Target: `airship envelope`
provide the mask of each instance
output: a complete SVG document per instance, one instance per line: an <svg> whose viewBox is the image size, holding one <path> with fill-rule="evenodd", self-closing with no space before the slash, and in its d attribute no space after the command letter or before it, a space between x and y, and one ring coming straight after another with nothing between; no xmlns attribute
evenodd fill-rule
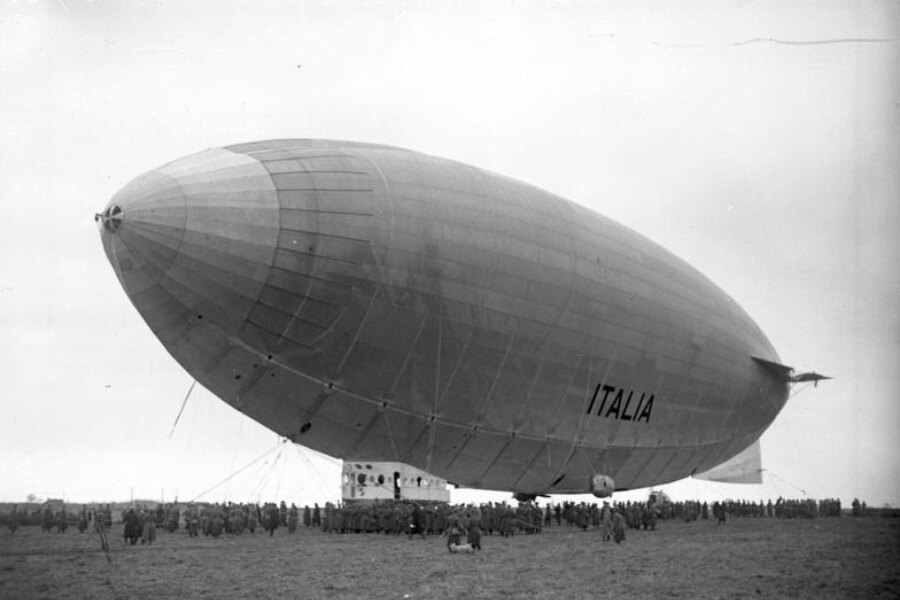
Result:
<svg viewBox="0 0 900 600"><path fill-rule="evenodd" d="M129 299L166 349L197 381L233 407L292 441L349 461L399 461L463 486L528 493L588 493L599 480L601 492L650 486L711 469L755 442L784 406L790 381L778 375L779 358L761 330L731 298L688 264L656 244L600 214L528 184L461 163L389 146L326 140L270 140L212 149L175 161L141 175L120 191L97 217L104 249Z"/></svg>

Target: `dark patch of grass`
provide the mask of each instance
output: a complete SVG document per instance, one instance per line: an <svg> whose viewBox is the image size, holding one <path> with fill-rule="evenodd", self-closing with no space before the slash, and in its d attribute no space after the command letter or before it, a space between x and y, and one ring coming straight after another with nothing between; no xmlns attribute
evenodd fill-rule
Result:
<svg viewBox="0 0 900 600"><path fill-rule="evenodd" d="M375 534L339 535L304 529L292 536L280 529L274 538L260 535L191 539L184 533L162 534L153 546L125 546L113 536L113 564L108 563L96 537L88 534L42 535L38 527L23 527L13 535L0 535L0 561L4 566L3 597L29 599L47 594L76 598L128 598L161 600L187 597L244 598L407 598L411 600L462 597L471 600L504 597L545 599L568 598L690 598L694 599L794 597L827 600L850 597L893 598L900 596L900 520L875 518L827 518L815 520L734 519L721 528L710 522L662 523L656 532L630 531L624 544L603 543L597 533L560 527L539 535L485 536L480 555L449 554L441 538L412 539Z"/></svg>

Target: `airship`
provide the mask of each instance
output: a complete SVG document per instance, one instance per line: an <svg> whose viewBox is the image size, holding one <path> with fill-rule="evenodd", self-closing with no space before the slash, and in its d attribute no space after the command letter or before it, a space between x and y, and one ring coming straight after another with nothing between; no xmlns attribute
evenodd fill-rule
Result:
<svg viewBox="0 0 900 600"><path fill-rule="evenodd" d="M234 408L291 441L351 463L373 461L407 465L463 487L510 491L522 499L547 494L590 493L600 496L724 470L726 481L759 477L759 438L785 405L792 383L823 378L785 366L760 328L726 293L676 255L601 214L531 185L466 164L390 146L346 141L290 139L252 142L203 151L142 174L118 192L96 218L106 254L128 298L167 351L198 382Z"/></svg>

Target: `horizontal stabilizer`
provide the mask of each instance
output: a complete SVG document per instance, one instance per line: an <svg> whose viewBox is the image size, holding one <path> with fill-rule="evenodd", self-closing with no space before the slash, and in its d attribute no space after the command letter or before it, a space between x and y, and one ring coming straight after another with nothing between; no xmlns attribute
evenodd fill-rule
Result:
<svg viewBox="0 0 900 600"><path fill-rule="evenodd" d="M833 378L826 376L819 374L815 372L809 372L807 373L802 373L794 375L790 378L792 382L807 382L812 381L816 386L819 381Z"/></svg>
<svg viewBox="0 0 900 600"><path fill-rule="evenodd" d="M695 474L694 478L717 482L758 484L762 482L761 453L759 439L743 451L729 460L709 470L699 474Z"/></svg>

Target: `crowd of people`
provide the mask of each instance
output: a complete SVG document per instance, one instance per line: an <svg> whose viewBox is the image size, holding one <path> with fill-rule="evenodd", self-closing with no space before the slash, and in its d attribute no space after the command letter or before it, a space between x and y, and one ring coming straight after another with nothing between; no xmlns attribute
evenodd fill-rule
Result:
<svg viewBox="0 0 900 600"><path fill-rule="evenodd" d="M710 505L706 502L690 501L663 504L660 508L660 517L664 519L672 518L690 521L701 519L709 519L711 514L713 519L720 520L721 516L741 518L747 517L786 518L811 518L831 516L841 517L842 512L841 501L837 499L825 499L817 501L812 499L791 499L779 498L775 501L762 502L726 500ZM854 500L854 505L859 505L859 500ZM855 511L854 516L860 516Z"/></svg>
<svg viewBox="0 0 900 600"><path fill-rule="evenodd" d="M156 538L156 528L172 532L182 530L190 536L211 536L252 534L259 530L272 536L282 526L291 535L301 527L321 529L325 533L342 534L378 533L392 535L444 536L457 545L467 544L475 550L480 549L481 534L508 537L517 534L540 534L547 526L601 530L604 540L624 541L626 529L655 530L659 521L674 519L686 521L711 520L723 525L730 518L798 518L841 517L842 509L840 499L811 500L778 498L775 502L727 501L716 502L653 500L642 502L576 502L546 503L542 507L532 501L509 504L505 502L464 505L399 501L330 503L299 508L294 504L218 503L158 504L154 507L132 506L123 511L120 518L126 543L152 543ZM42 509L19 511L16 506L5 518L10 532L23 524L40 524L43 531L65 533L70 524L82 532L99 527L108 530L113 524L113 513L108 504L71 510L63 506L54 511L48 504ZM851 514L856 517L866 514L866 504L854 498Z"/></svg>

